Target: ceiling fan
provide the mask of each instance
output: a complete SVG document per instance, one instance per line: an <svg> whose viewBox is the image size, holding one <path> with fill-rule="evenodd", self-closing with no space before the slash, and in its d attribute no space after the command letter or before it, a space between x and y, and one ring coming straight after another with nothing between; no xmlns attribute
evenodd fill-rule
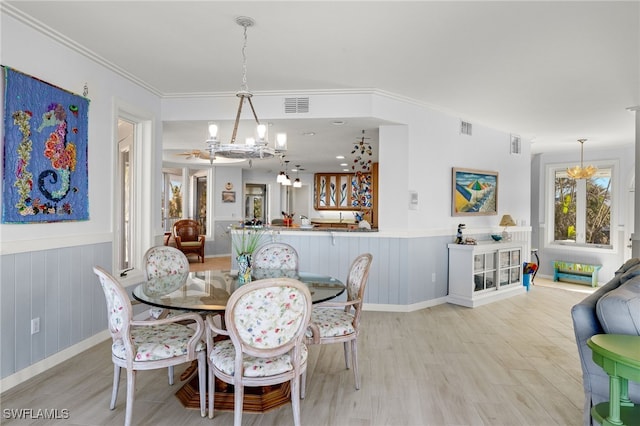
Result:
<svg viewBox="0 0 640 426"><path fill-rule="evenodd" d="M207 160L210 158L210 154L208 152L199 150L191 150L193 151L189 151L181 153L175 154L179 156L184 156L187 160L194 159L202 159Z"/></svg>

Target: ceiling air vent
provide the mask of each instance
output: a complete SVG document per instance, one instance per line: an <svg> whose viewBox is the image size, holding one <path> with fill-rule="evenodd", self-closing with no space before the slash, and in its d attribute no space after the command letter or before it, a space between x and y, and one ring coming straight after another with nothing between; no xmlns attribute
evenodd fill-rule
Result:
<svg viewBox="0 0 640 426"><path fill-rule="evenodd" d="M472 135L472 124L468 122L462 121L461 122L460 133L466 135Z"/></svg>
<svg viewBox="0 0 640 426"><path fill-rule="evenodd" d="M284 106L284 110L285 114L308 113L309 111L309 97L303 97L301 98L285 98Z"/></svg>

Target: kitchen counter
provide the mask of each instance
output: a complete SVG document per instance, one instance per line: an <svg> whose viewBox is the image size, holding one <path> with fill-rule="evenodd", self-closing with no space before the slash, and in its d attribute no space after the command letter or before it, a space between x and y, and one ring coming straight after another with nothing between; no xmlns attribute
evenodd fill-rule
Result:
<svg viewBox="0 0 640 426"><path fill-rule="evenodd" d="M341 219L343 220L337 219L313 218L309 221L313 224L356 224L355 220L351 219Z"/></svg>
<svg viewBox="0 0 640 426"><path fill-rule="evenodd" d="M323 227L315 226L312 228L302 228L296 225L292 227L276 226L269 226L268 229L282 231L289 231L312 232L348 232L352 233L365 232L378 232L378 229L371 229L352 227ZM358 225L352 224L354 226Z"/></svg>

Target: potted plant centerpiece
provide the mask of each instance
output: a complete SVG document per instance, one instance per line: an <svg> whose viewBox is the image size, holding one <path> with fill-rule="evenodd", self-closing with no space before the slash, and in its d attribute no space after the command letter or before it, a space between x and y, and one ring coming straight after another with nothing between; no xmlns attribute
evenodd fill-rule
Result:
<svg viewBox="0 0 640 426"><path fill-rule="evenodd" d="M244 227L235 229L231 234L233 250L235 251L238 268L238 283L243 284L251 281L251 271L252 255L257 248L261 245L265 236L266 228L254 226L255 227Z"/></svg>

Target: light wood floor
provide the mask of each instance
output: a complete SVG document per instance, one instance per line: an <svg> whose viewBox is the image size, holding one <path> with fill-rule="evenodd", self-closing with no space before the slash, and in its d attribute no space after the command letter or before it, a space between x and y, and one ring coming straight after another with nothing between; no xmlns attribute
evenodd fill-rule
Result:
<svg viewBox="0 0 640 426"><path fill-rule="evenodd" d="M580 292L536 285L528 293L473 309L446 304L410 313L364 312L359 347L362 387L356 392L352 370L345 370L342 345L311 346L308 364L307 398L301 403L302 425L581 425L583 398L580 366L571 323L570 308L587 295ZM1 424L110 425L123 424L126 379L123 373L116 410L108 409L112 384L111 343L107 341L1 395L2 409L48 409L69 410L69 420L48 421L0 419ZM232 412L217 412L213 420L200 418L199 411L184 409L173 395L180 385L179 376L184 369L177 368L175 386L168 386L165 369L138 373L134 418L136 425L230 425L234 421ZM265 414L243 414L244 425L285 425L293 423L290 404Z"/></svg>

